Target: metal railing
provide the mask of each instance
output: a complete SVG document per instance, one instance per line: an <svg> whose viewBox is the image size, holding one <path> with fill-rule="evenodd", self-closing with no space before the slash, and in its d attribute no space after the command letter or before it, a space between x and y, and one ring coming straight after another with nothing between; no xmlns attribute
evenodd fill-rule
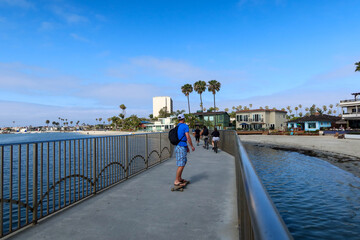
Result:
<svg viewBox="0 0 360 240"><path fill-rule="evenodd" d="M248 157L246 152L235 131L225 131L221 131L220 149L221 149L235 157L237 190L238 208L238 216L240 235L239 234L240 239L272 239L276 240L289 239L293 239L289 231L268 194L261 182L251 162Z"/></svg>
<svg viewBox="0 0 360 240"><path fill-rule="evenodd" d="M31 224L36 224L38 220L55 213L62 209L89 197L149 168L171 157L173 149L165 133L151 133L120 136L98 137L77 139L11 144L0 144L0 238Z"/></svg>

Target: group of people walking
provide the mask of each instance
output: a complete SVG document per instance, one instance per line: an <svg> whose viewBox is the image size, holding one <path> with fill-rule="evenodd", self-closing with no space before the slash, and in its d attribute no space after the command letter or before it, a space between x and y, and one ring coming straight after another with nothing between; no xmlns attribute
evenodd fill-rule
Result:
<svg viewBox="0 0 360 240"><path fill-rule="evenodd" d="M177 118L178 118L179 124L177 125L178 129L177 131L179 142L175 148L176 162L177 167L176 176L174 183L175 186L181 186L186 185L188 181L182 178L182 173L187 162L187 154L190 150L195 151L195 147L193 145L189 132L189 128L187 124L185 124L185 117L183 114L179 114ZM205 125L201 131L198 126L195 130L195 139L197 143L199 147L200 137L204 137L204 142L208 141L209 135L209 130ZM216 127L211 134L212 138L212 143L213 149L215 142L220 140L220 134Z"/></svg>

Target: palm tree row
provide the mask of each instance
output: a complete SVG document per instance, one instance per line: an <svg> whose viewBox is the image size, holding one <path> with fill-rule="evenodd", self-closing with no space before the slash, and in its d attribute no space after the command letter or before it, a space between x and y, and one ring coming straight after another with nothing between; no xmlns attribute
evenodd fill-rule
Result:
<svg viewBox="0 0 360 240"><path fill-rule="evenodd" d="M213 108L216 112L216 105L215 98L216 92L220 91L221 83L215 80L211 80L207 83L204 81L200 80L196 82L195 82L193 87L191 84L186 84L181 87L181 90L183 94L187 97L188 103L188 108L189 114L191 113L190 106L189 96L193 91L194 89L200 96L200 105L201 111L204 111L204 108L202 98L202 93L206 91L207 88L209 92L212 92L214 100L214 106Z"/></svg>
<svg viewBox="0 0 360 240"><path fill-rule="evenodd" d="M329 106L324 105L320 107L318 107L314 104L313 104L309 107L305 107L305 115L302 110L302 106L300 103L299 105L294 107L295 113L296 114L292 116L295 117L301 117L304 115L308 116L316 113L332 115L336 115L339 111L340 114L339 108L339 104L338 103L335 105L336 109L332 109L334 108L334 105L332 104L327 105ZM287 106L286 108L288 111L290 116L293 110L292 110L291 106ZM300 110L300 112L297 111Z"/></svg>

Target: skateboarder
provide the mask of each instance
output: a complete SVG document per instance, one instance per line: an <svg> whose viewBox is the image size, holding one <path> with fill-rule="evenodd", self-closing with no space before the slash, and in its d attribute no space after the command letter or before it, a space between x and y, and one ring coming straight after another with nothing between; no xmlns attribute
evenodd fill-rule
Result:
<svg viewBox="0 0 360 240"><path fill-rule="evenodd" d="M180 141L176 147L175 148L176 159L176 163L178 167L176 173L176 178L174 182L175 187L176 186L185 186L187 181L181 178L183 170L187 162L187 152L189 152L189 149L187 143L188 142L193 152L195 149L192 143L192 141L189 134L189 128L185 122L185 118L183 114L179 114L177 118L178 118L179 122L178 126L178 139L180 139Z"/></svg>

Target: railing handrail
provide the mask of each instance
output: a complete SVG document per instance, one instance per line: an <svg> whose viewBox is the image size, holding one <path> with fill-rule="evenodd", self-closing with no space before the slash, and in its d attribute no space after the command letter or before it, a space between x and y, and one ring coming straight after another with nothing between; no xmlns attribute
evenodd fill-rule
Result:
<svg viewBox="0 0 360 240"><path fill-rule="evenodd" d="M234 156L235 160L237 181L238 203L239 224L240 232L240 239L266 239L283 240L293 239L293 238L284 222L258 176L252 163L248 157L247 153L235 130L223 130L220 143L220 147L225 151ZM231 148L232 143L229 141L235 141ZM229 137L225 135L229 133Z"/></svg>
<svg viewBox="0 0 360 240"><path fill-rule="evenodd" d="M240 170L243 174L243 182L249 209L255 239L274 239L278 240L283 239L293 239L287 227L264 187L253 166L247 155L246 151L239 138L236 135L237 141L237 146L239 150L241 162L240 166Z"/></svg>
<svg viewBox="0 0 360 240"><path fill-rule="evenodd" d="M166 133L153 133L154 137L149 137L151 133L108 136L101 136L45 141L36 141L4 144L0 145L0 238L12 234L21 229L58 212L63 209L73 205L79 201L86 199L150 168L172 157L173 147L168 140Z"/></svg>
<svg viewBox="0 0 360 240"><path fill-rule="evenodd" d="M50 143L62 141L80 140L85 139L94 139L111 137L130 136L146 135L164 133L166 133L166 131L161 131L163 132L159 132L141 133L137 133L131 134L133 133L128 134L112 135L92 136L86 137L87 135L69 139L68 138L64 139L51 140L33 141L19 142L5 143L1 144L0 142L0 146L21 145L25 144L46 143ZM18 133L21 134L30 134L28 133ZM9 133L12 134L14 133Z"/></svg>

